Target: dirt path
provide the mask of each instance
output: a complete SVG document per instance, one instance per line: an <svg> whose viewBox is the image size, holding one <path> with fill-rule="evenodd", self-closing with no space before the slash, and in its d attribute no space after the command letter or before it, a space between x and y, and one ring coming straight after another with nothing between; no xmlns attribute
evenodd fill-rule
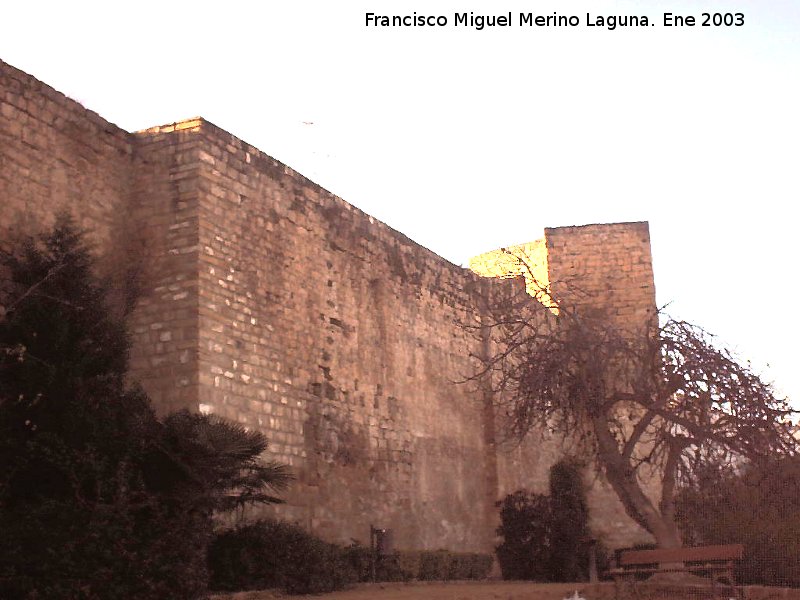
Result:
<svg viewBox="0 0 800 600"><path fill-rule="evenodd" d="M570 599L577 590L582 600L614 600L614 583L593 584L582 583L562 584L549 584L518 582L447 582L403 584L399 583L363 584L353 589L327 594L303 596L289 596L276 592L244 592L211 596L212 600L292 600L296 599L335 600L559 600ZM668 588L658 587L646 590L640 589L636 600L707 600L712 597L709 587ZM747 600L800 600L800 589L772 588L748 585L743 594Z"/></svg>
<svg viewBox="0 0 800 600"><path fill-rule="evenodd" d="M272 600L276 598L315 598L319 600L501 600L560 600L572 596L575 591L582 592L581 596L587 600L599 600L610 597L605 594L589 594L586 590L587 584L537 584L517 582L471 582L467 583L455 582L453 583L407 584L396 584L390 583L363 585L354 589L317 596L286 596L270 592L243 592L236 594L221 596L215 596L213 600Z"/></svg>

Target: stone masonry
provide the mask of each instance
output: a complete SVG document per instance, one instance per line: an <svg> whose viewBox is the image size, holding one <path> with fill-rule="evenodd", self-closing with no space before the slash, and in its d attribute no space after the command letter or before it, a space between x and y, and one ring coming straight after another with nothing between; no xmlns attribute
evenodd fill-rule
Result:
<svg viewBox="0 0 800 600"><path fill-rule="evenodd" d="M456 383L475 370L469 356L484 351L484 344L460 324L480 320L479 295L519 283L498 278L486 279L446 261L236 137L199 118L129 134L30 76L0 61L0 246L9 247L15 237L47 228L60 210L70 212L89 233L104 269L137 266L144 290L130 321L133 340L130 377L141 382L161 413L182 408L215 414L265 432L270 441L269 458L289 464L298 477L277 513L330 540L368 542L369 524L394 529L398 547L490 552L495 542L496 500L521 487L545 492L549 468L563 453L558 441L533 438L509 451L498 444L490 398L473 385ZM644 323L656 316L647 224L635 223L546 229L543 241L532 244L549 282L575 272L586 273L593 303L613 310L618 318ZM588 475L594 532L611 548L649 539L626 515L604 481Z"/></svg>

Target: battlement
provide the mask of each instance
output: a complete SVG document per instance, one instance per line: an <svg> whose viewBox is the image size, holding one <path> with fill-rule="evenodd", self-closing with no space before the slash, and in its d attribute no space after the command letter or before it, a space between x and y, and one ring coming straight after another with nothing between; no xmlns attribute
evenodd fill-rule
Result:
<svg viewBox="0 0 800 600"><path fill-rule="evenodd" d="M653 327L657 322L654 282L648 222L630 222L546 228L542 238L532 242L510 246L478 255L469 261L470 270L484 277L509 278L523 276L529 293L549 308L553 305L546 291L550 289L555 296L580 306L602 312L605 316L626 326Z"/></svg>

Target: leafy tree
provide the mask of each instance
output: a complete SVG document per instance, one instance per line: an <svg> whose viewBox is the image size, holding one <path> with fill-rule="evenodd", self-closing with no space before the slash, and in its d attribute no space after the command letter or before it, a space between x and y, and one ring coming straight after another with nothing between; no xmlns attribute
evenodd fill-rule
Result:
<svg viewBox="0 0 800 600"><path fill-rule="evenodd" d="M496 533L504 539L496 550L504 579L526 579L540 581L552 581L550 566L550 551L552 523L550 498L546 495L536 494L523 490L518 490L496 504L500 509L501 524Z"/></svg>
<svg viewBox="0 0 800 600"><path fill-rule="evenodd" d="M500 508L501 525L497 531L504 541L497 547L497 555L505 579L528 579L540 581L572 582L586 580L588 572L588 544L589 540L588 513L580 463L572 458L565 458L550 467L550 496L517 490L496 505Z"/></svg>
<svg viewBox="0 0 800 600"><path fill-rule="evenodd" d="M552 580L568 582L585 580L588 575L589 558L588 553L590 535L588 525L589 514L580 463L574 459L566 458L551 466L549 480L551 512L550 562Z"/></svg>
<svg viewBox="0 0 800 600"><path fill-rule="evenodd" d="M571 290L562 294L548 286L535 295L548 303L547 307L523 296L524 291L492 299L477 327L483 339L492 338L491 352L478 357L479 366L471 379L491 387L502 429L511 437L521 439L532 431L553 432L576 443L603 473L621 501L626 513L653 536L660 547L677 547L682 544L675 518L675 493L679 485L689 483L700 466L736 463L744 458L797 455L799 442L791 435L789 417L793 411L749 367L738 362L729 351L716 346L714 338L696 325L670 319L648 328L628 328ZM556 317L546 309L556 309Z"/></svg>
<svg viewBox="0 0 800 600"><path fill-rule="evenodd" d="M205 416L177 414L159 423L144 392L126 384L128 340L122 318L115 317L107 307L108 285L95 277L93 260L82 236L68 218L61 218L51 233L27 242L17 254L3 256L0 271L8 273L11 293L0 321L0 490L0 598L195 598L203 595L207 579L205 551L211 534L211 513L244 502L278 500L267 491L283 488L289 474L278 465L262 465L257 458L267 445L262 436Z"/></svg>

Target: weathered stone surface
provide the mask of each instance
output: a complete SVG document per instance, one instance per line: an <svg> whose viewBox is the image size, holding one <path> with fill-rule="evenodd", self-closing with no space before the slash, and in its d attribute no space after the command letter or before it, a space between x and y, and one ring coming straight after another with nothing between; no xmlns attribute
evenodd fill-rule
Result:
<svg viewBox="0 0 800 600"><path fill-rule="evenodd" d="M485 279L446 261L251 146L200 118L129 134L29 76L0 61L0 243L51 224L58 210L69 211L88 229L109 272L136 265L143 294L129 322L134 340L130 375L141 382L161 412L184 408L217 414L268 433L271 458L290 464L299 477L278 513L332 540L368 542L369 525L394 528L397 547L487 551L494 545L498 498L521 487L546 491L548 469L563 453L559 440L530 440L510 451L499 443L490 406L480 389L456 382L474 371L469 355L483 352L482 342L459 325L476 319L481 296L517 282ZM599 306L612 306L621 319L647 319L655 315L646 223L548 229L535 251L548 259L550 281L575 270L589 272ZM595 530L613 547L643 537L602 482L591 480Z"/></svg>

